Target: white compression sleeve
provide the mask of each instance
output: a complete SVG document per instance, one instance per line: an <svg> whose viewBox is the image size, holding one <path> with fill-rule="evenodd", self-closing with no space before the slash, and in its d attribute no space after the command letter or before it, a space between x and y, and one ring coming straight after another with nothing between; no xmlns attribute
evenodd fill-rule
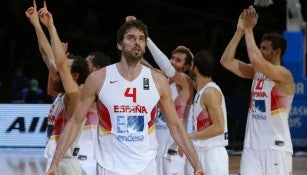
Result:
<svg viewBox="0 0 307 175"><path fill-rule="evenodd" d="M176 71L175 72L175 68L171 65L170 61L164 53L154 44L152 40L148 37L147 40L147 46L153 57L155 61L159 67L164 73L166 76L170 78L174 76Z"/></svg>

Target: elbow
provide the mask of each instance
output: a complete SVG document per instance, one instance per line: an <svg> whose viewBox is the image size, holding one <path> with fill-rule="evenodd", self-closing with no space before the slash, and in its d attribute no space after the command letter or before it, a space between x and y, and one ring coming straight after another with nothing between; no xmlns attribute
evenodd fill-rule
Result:
<svg viewBox="0 0 307 175"><path fill-rule="evenodd" d="M231 65L232 64L228 62L222 58L220 61L220 63L225 69L230 70L231 68L230 64Z"/></svg>
<svg viewBox="0 0 307 175"><path fill-rule="evenodd" d="M224 66L224 62L226 61L224 61L225 59L223 55L222 58L220 60L220 64Z"/></svg>
<svg viewBox="0 0 307 175"><path fill-rule="evenodd" d="M218 135L220 135L224 134L224 129L222 128L220 128L217 132Z"/></svg>
<svg viewBox="0 0 307 175"><path fill-rule="evenodd" d="M223 55L220 60L220 64L224 67L227 68L229 64L230 65L231 64L230 59L230 58L225 55Z"/></svg>
<svg viewBox="0 0 307 175"><path fill-rule="evenodd" d="M220 126L216 128L216 135L219 135L224 134L224 128L225 130L224 126Z"/></svg>
<svg viewBox="0 0 307 175"><path fill-rule="evenodd" d="M251 58L250 57L250 62L254 70L258 70L259 72L259 68L260 68L264 65L262 63L264 62Z"/></svg>

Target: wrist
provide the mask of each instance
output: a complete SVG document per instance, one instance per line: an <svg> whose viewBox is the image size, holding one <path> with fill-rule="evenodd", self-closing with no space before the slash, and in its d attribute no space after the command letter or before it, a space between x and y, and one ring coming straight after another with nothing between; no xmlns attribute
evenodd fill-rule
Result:
<svg viewBox="0 0 307 175"><path fill-rule="evenodd" d="M240 28L237 28L236 32L242 35L244 34L244 29Z"/></svg>

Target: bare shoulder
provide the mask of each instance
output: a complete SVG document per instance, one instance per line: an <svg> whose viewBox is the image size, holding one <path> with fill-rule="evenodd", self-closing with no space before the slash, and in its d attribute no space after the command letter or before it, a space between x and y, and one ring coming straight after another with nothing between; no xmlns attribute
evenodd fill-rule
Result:
<svg viewBox="0 0 307 175"><path fill-rule="evenodd" d="M105 67L98 70L91 73L87 78L85 84L85 86L89 88L90 86L90 89L94 89L95 91L96 92L101 89L102 86L105 80L106 74L106 68Z"/></svg>
<svg viewBox="0 0 307 175"><path fill-rule="evenodd" d="M169 86L168 80L165 75L157 71L151 70L151 73L154 81L157 88L161 95L161 92L164 88Z"/></svg>
<svg viewBox="0 0 307 175"><path fill-rule="evenodd" d="M193 81L191 77L185 73L182 73L184 77L189 84L193 84Z"/></svg>

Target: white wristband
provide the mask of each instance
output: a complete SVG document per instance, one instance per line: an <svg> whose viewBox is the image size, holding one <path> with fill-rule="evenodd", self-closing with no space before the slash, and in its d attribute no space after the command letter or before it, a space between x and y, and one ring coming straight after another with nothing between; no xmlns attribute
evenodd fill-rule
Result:
<svg viewBox="0 0 307 175"><path fill-rule="evenodd" d="M155 61L159 67L164 73L166 76L170 78L174 76L176 71L174 67L171 65L170 61L164 53L154 44L152 40L148 37L147 40L147 46L153 57Z"/></svg>

